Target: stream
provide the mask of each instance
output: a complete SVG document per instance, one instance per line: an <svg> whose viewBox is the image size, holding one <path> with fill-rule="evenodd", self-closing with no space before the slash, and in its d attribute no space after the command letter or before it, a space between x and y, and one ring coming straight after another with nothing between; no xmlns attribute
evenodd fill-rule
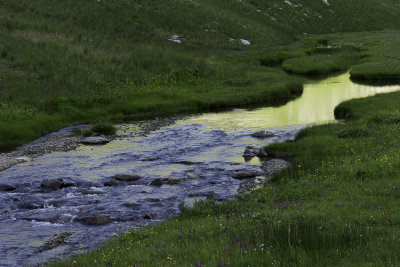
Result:
<svg viewBox="0 0 400 267"><path fill-rule="evenodd" d="M260 180L265 179L265 175L260 168L260 160L256 157L246 162L243 157L244 149L249 145L259 147L293 138L298 131L311 124L334 121L333 110L339 103L350 99L399 90L400 86L387 86L379 87L354 84L349 80L349 72L319 81L312 81L304 85L303 95L282 106L251 109L235 109L222 112L195 115L176 121L170 125L140 137L135 136L136 126L127 124L120 127L118 138L105 145L97 146L80 145L76 150L48 154L27 162L19 164L0 172L0 183L15 186L15 191L0 191L0 266L30 266L42 263L58 257L66 256L94 248L111 237L131 228L166 220L179 213L178 204L183 201L187 206L199 199L212 198L218 201L234 197L242 181L231 177L236 173L255 172ZM138 175L141 179L122 185L106 186L118 174ZM63 179L64 188L56 190L46 190L40 185L44 179L54 180ZM263 139L252 137L251 133L260 130L272 131L276 136ZM48 240L53 240L56 246L48 246Z"/></svg>

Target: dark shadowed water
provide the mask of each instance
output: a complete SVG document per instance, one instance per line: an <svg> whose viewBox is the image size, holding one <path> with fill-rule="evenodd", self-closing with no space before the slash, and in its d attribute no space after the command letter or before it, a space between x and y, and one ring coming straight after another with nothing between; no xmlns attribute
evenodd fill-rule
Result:
<svg viewBox="0 0 400 267"><path fill-rule="evenodd" d="M293 138L299 130L309 124L333 121L333 108L343 100L397 90L400 86L375 87L352 84L347 73L341 75L305 85L304 93L301 97L280 107L270 107L251 110L233 110L224 112L196 115L154 132L145 137L135 137L129 132L135 129L128 124L119 133L121 137L104 146L82 146L72 151L46 155L29 162L17 165L0 173L0 184L11 184L18 188L13 192L0 192L0 266L13 266L34 265L62 255L69 255L95 247L110 237L130 228L167 219L179 212L178 205L182 200L189 206L194 200L210 197L220 201L235 195L241 181L231 178L234 173L245 171L257 171L260 177L264 175L258 166L259 162L256 158L249 162L245 162L242 156L247 145L260 146ZM104 186L104 182L109 181L112 176L118 174L138 174L141 178L135 185L117 186ZM59 190L46 192L39 186L44 179L58 179L58 177L75 185ZM91 216L105 216L113 221L103 225L91 226L81 223L79 218ZM44 243L56 234L66 233L65 243L52 249L44 249ZM263 129L276 133L275 137L264 139L250 137L251 132ZM181 180L178 184L148 185L152 180L172 178ZM146 214L150 215L151 219L143 219Z"/></svg>

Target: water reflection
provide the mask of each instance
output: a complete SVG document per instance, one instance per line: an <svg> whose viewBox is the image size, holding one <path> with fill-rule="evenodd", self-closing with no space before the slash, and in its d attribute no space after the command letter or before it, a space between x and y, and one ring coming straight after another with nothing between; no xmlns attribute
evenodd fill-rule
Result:
<svg viewBox="0 0 400 267"><path fill-rule="evenodd" d="M278 107L268 107L251 110L245 110L237 109L232 111L221 113L210 113L192 117L191 120L195 123L201 124L211 129L219 129L232 132L237 131L254 131L262 128L275 127L279 127L291 125L328 122L334 120L333 109L342 102L350 99L370 96L375 94L395 91L400 89L400 86L382 86L378 87L374 86L356 84L349 79L350 75L349 72L338 76L328 78L317 82L305 84L303 93L301 97L289 102L285 105Z"/></svg>

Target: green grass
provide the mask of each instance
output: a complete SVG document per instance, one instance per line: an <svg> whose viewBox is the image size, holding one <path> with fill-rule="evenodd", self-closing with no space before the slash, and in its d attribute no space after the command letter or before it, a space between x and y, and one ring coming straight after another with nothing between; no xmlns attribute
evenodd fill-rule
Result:
<svg viewBox="0 0 400 267"><path fill-rule="evenodd" d="M322 75L329 74L334 72L341 71L348 69L349 65L345 58L335 56L331 55L315 55L309 56L299 57L287 60L283 62L282 66L284 70L290 73L300 74L305 75Z"/></svg>

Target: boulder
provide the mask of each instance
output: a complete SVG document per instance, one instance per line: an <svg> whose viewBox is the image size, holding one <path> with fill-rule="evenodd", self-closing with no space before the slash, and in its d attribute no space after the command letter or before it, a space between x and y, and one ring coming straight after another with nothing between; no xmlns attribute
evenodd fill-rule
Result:
<svg viewBox="0 0 400 267"><path fill-rule="evenodd" d="M68 187L75 186L75 184L71 182L65 182L61 179L57 179L53 180L49 179L44 179L41 184L41 187L47 189L55 190L64 188Z"/></svg>
<svg viewBox="0 0 400 267"><path fill-rule="evenodd" d="M243 179L253 178L257 176L257 173L253 171L245 171L247 172L242 172L234 174L232 177L236 179L242 180Z"/></svg>
<svg viewBox="0 0 400 267"><path fill-rule="evenodd" d="M258 131L251 134L250 136L258 138L266 138L275 136L275 134L271 132L264 130L260 130L262 131Z"/></svg>
<svg viewBox="0 0 400 267"><path fill-rule="evenodd" d="M87 137L81 140L81 143L87 145L100 145L108 143L111 141L110 139L106 138L103 136L90 136L92 137Z"/></svg>
<svg viewBox="0 0 400 267"><path fill-rule="evenodd" d="M13 191L17 188L15 186L7 184L0 184L0 191Z"/></svg>

